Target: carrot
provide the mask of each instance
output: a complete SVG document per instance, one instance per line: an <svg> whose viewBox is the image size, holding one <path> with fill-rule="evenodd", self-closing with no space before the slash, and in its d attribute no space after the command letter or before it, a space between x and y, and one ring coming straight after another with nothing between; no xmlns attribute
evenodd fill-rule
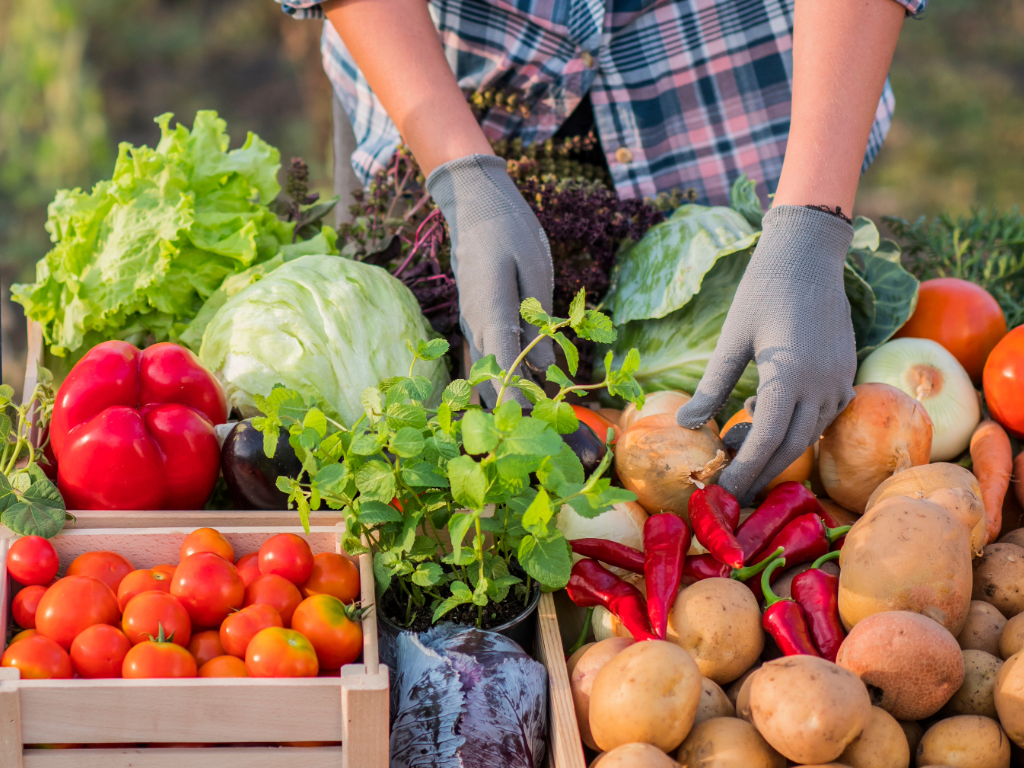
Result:
<svg viewBox="0 0 1024 768"><path fill-rule="evenodd" d="M1016 457L1013 463L1013 484L1016 497L1021 506L1024 507L1024 451Z"/></svg>
<svg viewBox="0 0 1024 768"><path fill-rule="evenodd" d="M1012 463L1012 450L1008 435L996 422L986 419L981 422L975 430L970 441L970 451L973 464L973 471L981 487L986 514L987 542L996 540L1000 532L1002 523L1002 507L1009 485Z"/></svg>

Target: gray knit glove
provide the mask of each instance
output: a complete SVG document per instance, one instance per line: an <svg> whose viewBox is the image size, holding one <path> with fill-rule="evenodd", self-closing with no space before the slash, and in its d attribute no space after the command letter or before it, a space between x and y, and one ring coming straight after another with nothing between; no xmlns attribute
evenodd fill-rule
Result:
<svg viewBox="0 0 1024 768"><path fill-rule="evenodd" d="M507 173L505 160L494 156L472 155L444 163L429 174L426 187L448 224L452 243L451 261L459 292L461 330L469 343L473 363L484 355L493 354L502 370L508 370L526 345L536 336L537 329L521 320L519 310L521 302L529 296L538 299L546 312L552 312L553 268L548 240L536 217ZM536 371L542 371L555 362L550 340L545 338L529 354L525 361ZM489 382L479 388L486 405L492 405L497 395ZM522 403L528 404L517 389L509 388Z"/></svg>
<svg viewBox="0 0 1024 768"><path fill-rule="evenodd" d="M854 397L853 384L857 363L850 307L844 291L844 261L853 237L853 227L834 215L798 206L778 206L764 216L762 235L735 295L714 353L692 400L677 411L678 424L693 429L705 423L721 409L751 358L756 362L760 381L756 395L745 404L753 419L753 427L731 465L723 472L719 483L747 506L755 494L805 451Z"/></svg>

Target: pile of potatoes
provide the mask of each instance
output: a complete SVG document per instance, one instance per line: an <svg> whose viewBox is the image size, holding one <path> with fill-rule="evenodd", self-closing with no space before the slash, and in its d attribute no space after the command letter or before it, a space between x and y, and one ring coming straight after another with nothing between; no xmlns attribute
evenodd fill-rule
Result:
<svg viewBox="0 0 1024 768"><path fill-rule="evenodd" d="M908 768L912 765L964 768L1003 768L1024 763L1024 623L1024 528L1011 532L997 542L984 546L984 509L975 477L960 466L931 463L894 476L877 487L847 537L839 562L839 609L847 634L835 663L809 656L781 657L760 626L760 608L747 586L728 579L708 579L683 589L673 606L667 640L635 643L621 625L609 624L615 635L583 647L569 659L569 675L581 737L601 768L784 768L790 764L857 768ZM786 597L792 577L805 567L790 569L773 588Z"/></svg>

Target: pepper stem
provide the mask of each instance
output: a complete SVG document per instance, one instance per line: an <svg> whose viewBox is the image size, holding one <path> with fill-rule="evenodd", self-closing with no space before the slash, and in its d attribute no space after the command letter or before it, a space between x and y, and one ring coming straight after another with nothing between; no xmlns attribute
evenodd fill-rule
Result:
<svg viewBox="0 0 1024 768"><path fill-rule="evenodd" d="M733 580L744 581L760 573L784 552L784 547L779 546L771 556L753 565L738 569L733 569L730 576Z"/></svg>
<svg viewBox="0 0 1024 768"><path fill-rule="evenodd" d="M852 526L848 525L830 529L826 527L825 529L826 537L830 545L836 541L836 540L844 535L850 530Z"/></svg>
<svg viewBox="0 0 1024 768"><path fill-rule="evenodd" d="M826 553L813 562L812 569L816 569L820 568L822 564L829 561L838 559L841 553L841 550Z"/></svg>
<svg viewBox="0 0 1024 768"><path fill-rule="evenodd" d="M586 618L581 631L578 637L572 646L568 649L568 655L571 655L580 649L585 643L590 629L594 607L589 607L587 610Z"/></svg>
<svg viewBox="0 0 1024 768"><path fill-rule="evenodd" d="M786 557L781 557L772 560L770 565L762 572L761 581L762 592L766 602L766 609L775 603L789 598L781 598L772 591L770 584L770 578L772 573L779 568L785 566L786 562Z"/></svg>

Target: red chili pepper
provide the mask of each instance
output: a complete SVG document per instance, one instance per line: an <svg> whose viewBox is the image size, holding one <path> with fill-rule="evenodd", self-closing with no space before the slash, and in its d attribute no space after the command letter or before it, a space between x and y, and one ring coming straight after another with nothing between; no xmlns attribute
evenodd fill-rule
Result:
<svg viewBox="0 0 1024 768"><path fill-rule="evenodd" d="M755 562L759 562L771 556L772 552L780 546L784 548L785 557L791 566L811 562L830 551L832 543L849 531L850 526L835 528L827 528L818 514L808 513L793 520L771 541L770 548L755 558Z"/></svg>
<svg viewBox="0 0 1024 768"><path fill-rule="evenodd" d="M761 588L767 599L767 605L762 617L762 626L772 637L785 656L798 655L819 656L810 634L803 608L791 598L780 598L771 591L770 582L772 573L786 565L786 558L782 557L772 561L761 577Z"/></svg>
<svg viewBox="0 0 1024 768"><path fill-rule="evenodd" d="M625 582L592 559L583 559L573 565L567 589L567 593L574 603L582 607L590 607L601 605L613 613L631 633L636 641L660 639L651 631L646 602L642 594L633 586Z"/></svg>
<svg viewBox="0 0 1024 768"><path fill-rule="evenodd" d="M769 492L765 500L758 508L735 532L736 538L744 553L744 563L767 548L774 538L793 520L802 515L813 512L829 520L833 526L834 522L811 491L803 485L794 481L788 481L778 485Z"/></svg>
<svg viewBox="0 0 1024 768"><path fill-rule="evenodd" d="M845 635L838 611L838 593L839 581L837 577L820 569L824 562L838 558L839 552L833 551L819 557L809 570L797 575L792 582L791 592L794 599L804 611L814 643L822 657L834 662Z"/></svg>
<svg viewBox="0 0 1024 768"><path fill-rule="evenodd" d="M674 514L663 513L650 516L645 523L643 532L644 550L644 574L647 593L648 612L654 632L661 639L665 638L669 616L679 591L686 555L690 545L690 531L686 523Z"/></svg>
<svg viewBox="0 0 1024 768"><path fill-rule="evenodd" d="M745 560L744 553L733 532L738 524L740 515L740 506L736 498L721 486L710 485L693 492L688 503L689 518L696 538L717 560L734 568L742 568Z"/></svg>
<svg viewBox="0 0 1024 768"><path fill-rule="evenodd" d="M687 557L683 570L682 583L686 586L707 578L730 578L740 581L746 581L750 578L761 573L771 561L771 557L759 563L740 569L736 569L718 561L710 554ZM780 546L772 555L777 556L782 554L783 550Z"/></svg>
<svg viewBox="0 0 1024 768"><path fill-rule="evenodd" d="M611 540L592 538L570 540L572 551L576 554L606 563L611 566L620 568L640 575L644 574L644 552Z"/></svg>

